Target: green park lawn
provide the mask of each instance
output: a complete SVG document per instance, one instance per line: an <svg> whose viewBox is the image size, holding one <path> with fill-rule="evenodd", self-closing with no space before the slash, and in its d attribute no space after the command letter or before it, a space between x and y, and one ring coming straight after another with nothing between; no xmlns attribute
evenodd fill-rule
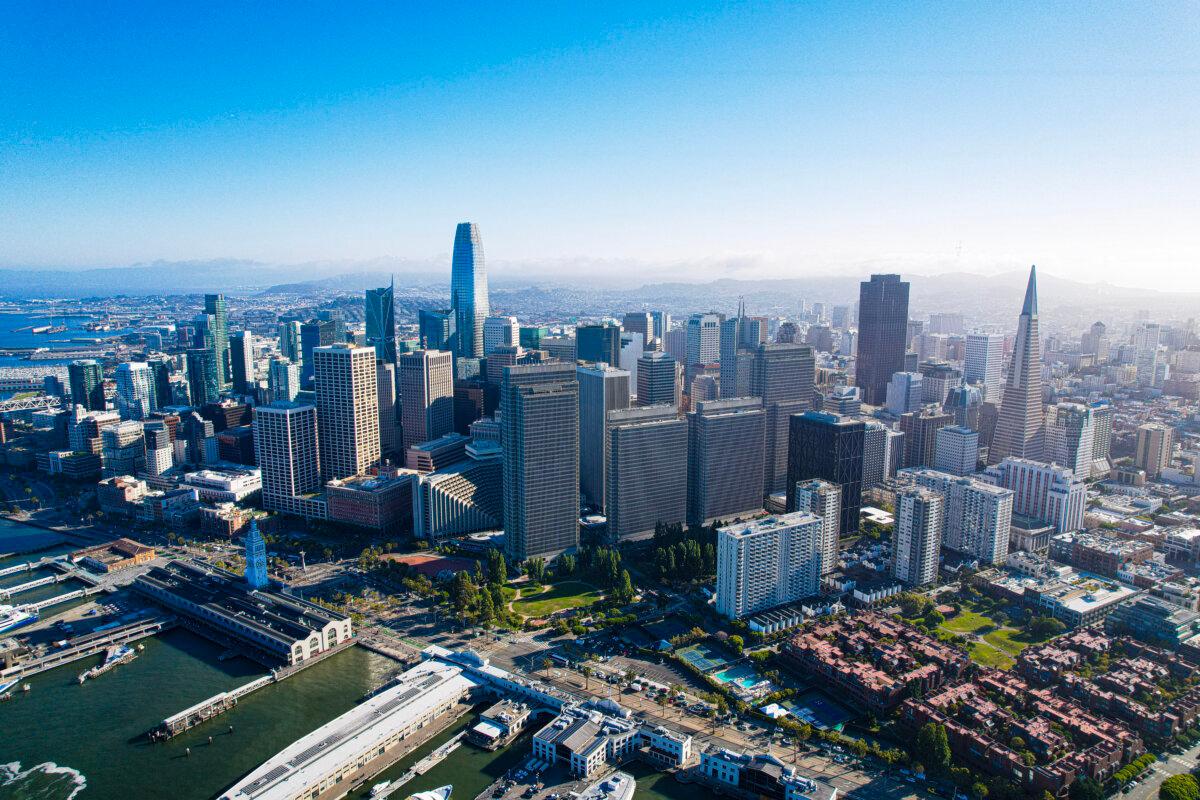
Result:
<svg viewBox="0 0 1200 800"><path fill-rule="evenodd" d="M995 627L996 623L989 618L979 613L964 608L956 615L943 622L941 627L959 634L973 634L987 627Z"/></svg>
<svg viewBox="0 0 1200 800"><path fill-rule="evenodd" d="M1002 625L990 617L964 606L958 614L946 620L941 626L945 630L971 639L967 646L971 658L982 665L1008 670L1015 662L1013 658L1034 641L1027 633L1008 625Z"/></svg>
<svg viewBox="0 0 1200 800"><path fill-rule="evenodd" d="M595 587L581 581L569 580L545 587L531 595L527 595L528 590L522 588L520 597L512 603L513 610L524 617L533 618L544 617L559 611L591 605L603 596Z"/></svg>

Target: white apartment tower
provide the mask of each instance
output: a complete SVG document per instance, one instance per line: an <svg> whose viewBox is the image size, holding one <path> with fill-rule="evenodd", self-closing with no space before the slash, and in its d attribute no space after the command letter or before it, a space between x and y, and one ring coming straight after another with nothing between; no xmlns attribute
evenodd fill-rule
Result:
<svg viewBox="0 0 1200 800"><path fill-rule="evenodd" d="M896 495L896 517L893 541L893 559L891 573L894 578L910 586L922 586L935 582L937 577L945 503L944 498L936 492L918 487L911 487L900 491Z"/></svg>
<svg viewBox="0 0 1200 800"><path fill-rule="evenodd" d="M321 471L322 479L329 480L365 474L380 463L380 453L376 361L374 348L339 344L314 348L313 353Z"/></svg>
<svg viewBox="0 0 1200 800"><path fill-rule="evenodd" d="M841 488L821 479L812 479L796 483L795 492L794 511L812 514L821 520L821 531L818 552L820 560L820 575L828 574L836 569L838 558L838 544L840 533L840 512Z"/></svg>
<svg viewBox="0 0 1200 800"><path fill-rule="evenodd" d="M739 618L818 594L821 579L819 550L823 524L820 518L804 512L768 517L723 528L718 531L716 611L726 617Z"/></svg>

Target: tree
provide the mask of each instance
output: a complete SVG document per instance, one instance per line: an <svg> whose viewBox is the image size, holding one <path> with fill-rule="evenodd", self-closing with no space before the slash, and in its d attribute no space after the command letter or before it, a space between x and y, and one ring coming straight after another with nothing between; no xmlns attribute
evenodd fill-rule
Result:
<svg viewBox="0 0 1200 800"><path fill-rule="evenodd" d="M543 658L541 662L541 667L544 674L548 675L549 671L553 665L553 663L550 658Z"/></svg>
<svg viewBox="0 0 1200 800"><path fill-rule="evenodd" d="M1086 777L1082 777L1071 784L1069 794L1071 800L1104 800L1105 794L1102 784L1092 778Z"/></svg>
<svg viewBox="0 0 1200 800"><path fill-rule="evenodd" d="M577 564L575 557L573 555L565 554L560 557L558 567L557 573L564 576L574 574Z"/></svg>
<svg viewBox="0 0 1200 800"><path fill-rule="evenodd" d="M525 571L531 581L541 583L545 577L545 559L540 557L529 558L525 563Z"/></svg>
<svg viewBox="0 0 1200 800"><path fill-rule="evenodd" d="M1185 773L1171 776L1165 779L1160 787L1159 794L1160 800L1200 800L1200 784L1193 775Z"/></svg>
<svg viewBox="0 0 1200 800"><path fill-rule="evenodd" d="M487 575L489 583L504 584L507 579L507 565L504 555L499 550L493 549L488 551L487 558Z"/></svg>
<svg viewBox="0 0 1200 800"><path fill-rule="evenodd" d="M744 648L744 638L735 634L728 637L728 643L735 653L741 654Z"/></svg>
<svg viewBox="0 0 1200 800"><path fill-rule="evenodd" d="M593 669L589 666L585 665L580 670L583 675L585 679L585 689L589 688L590 682L590 678L593 673Z"/></svg>
<svg viewBox="0 0 1200 800"><path fill-rule="evenodd" d="M1066 628L1062 622L1052 617L1044 616L1038 616L1031 619L1029 625L1029 632L1034 636L1040 639L1045 639L1055 636L1064 632Z"/></svg>
<svg viewBox="0 0 1200 800"><path fill-rule="evenodd" d="M949 766L951 759L951 753L945 727L940 724L931 722L924 725L918 732L914 749L914 756L933 771L939 771Z"/></svg>

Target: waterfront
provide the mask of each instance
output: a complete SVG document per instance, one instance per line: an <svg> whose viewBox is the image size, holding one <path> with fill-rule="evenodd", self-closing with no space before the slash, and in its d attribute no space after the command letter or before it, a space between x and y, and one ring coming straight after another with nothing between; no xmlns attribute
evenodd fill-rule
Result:
<svg viewBox="0 0 1200 800"><path fill-rule="evenodd" d="M68 350L93 346L102 346L105 340L131 331L123 328L110 331L88 331L83 326L88 323L96 321L97 317L85 314L49 315L42 313L0 313L0 349L45 348L53 350ZM11 356L0 356L0 366L34 366L67 363L68 360L59 359L45 360L34 362ZM67 330L51 334L38 334L26 329L32 326L65 326ZM95 340L94 345L82 340Z"/></svg>

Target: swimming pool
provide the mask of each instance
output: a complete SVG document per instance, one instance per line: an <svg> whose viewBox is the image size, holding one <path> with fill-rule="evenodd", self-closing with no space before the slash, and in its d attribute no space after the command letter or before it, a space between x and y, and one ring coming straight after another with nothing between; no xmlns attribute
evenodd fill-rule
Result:
<svg viewBox="0 0 1200 800"><path fill-rule="evenodd" d="M711 677L723 684L732 683L744 689L750 689L763 680L752 667L746 664L741 664L716 673Z"/></svg>

